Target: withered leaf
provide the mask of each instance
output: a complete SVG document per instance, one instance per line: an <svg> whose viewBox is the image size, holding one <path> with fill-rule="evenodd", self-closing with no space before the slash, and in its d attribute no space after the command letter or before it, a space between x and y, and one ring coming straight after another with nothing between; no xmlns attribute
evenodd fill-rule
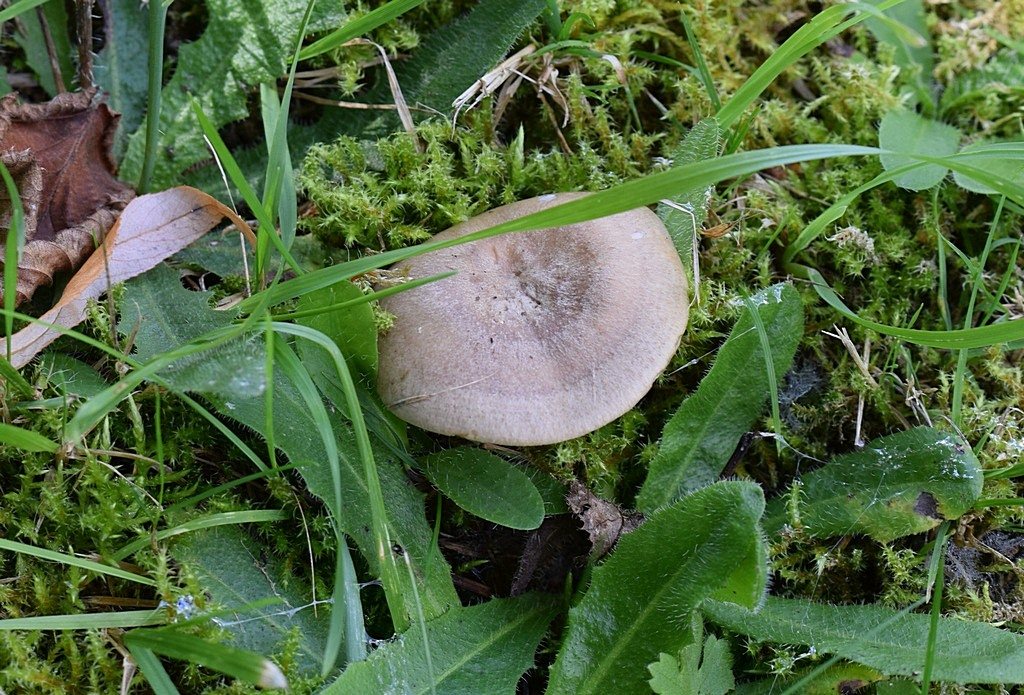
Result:
<svg viewBox="0 0 1024 695"><path fill-rule="evenodd" d="M95 89L85 92L65 93L44 104L21 104L13 93L0 99L0 159L12 171L25 211L25 245L18 271L17 304L29 299L40 286L51 283L55 274L76 269L109 230L120 212L136 194L115 177L116 166L110 152L118 117L105 104L97 102ZM0 224L4 237L10 225L10 203L5 189L0 194Z"/></svg>
<svg viewBox="0 0 1024 695"><path fill-rule="evenodd" d="M40 351L62 333L53 327L71 328L83 320L89 300L98 298L112 285L143 273L199 238L227 218L255 244L255 237L247 224L229 208L205 193L191 187L181 186L163 192L137 197L129 203L108 234L102 246L94 252L70 280L58 302L36 322L13 334L10 362L17 368L24 366Z"/></svg>
<svg viewBox="0 0 1024 695"><path fill-rule="evenodd" d="M572 481L566 499L568 507L580 521L583 529L588 534L592 548L591 554L595 558L600 558L612 549L621 535L635 530L643 521L643 516L638 513L622 509L618 506L597 496L578 481Z"/></svg>

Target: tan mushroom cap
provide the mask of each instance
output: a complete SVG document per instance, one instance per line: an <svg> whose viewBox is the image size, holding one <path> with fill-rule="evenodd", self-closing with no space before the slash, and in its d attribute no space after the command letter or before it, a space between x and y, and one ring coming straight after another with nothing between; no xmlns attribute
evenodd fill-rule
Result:
<svg viewBox="0 0 1024 695"><path fill-rule="evenodd" d="M498 236L428 253L393 267L414 279L454 270L454 276L382 300L383 307L397 317L392 328L380 340L378 390L385 403L398 417L426 430L482 442L516 446L542 445L564 441L590 432L624 414L644 396L675 353L688 318L687 279L670 237L656 214L644 207L576 225ZM457 238L586 194L545 195L496 208L438 234L435 239Z"/></svg>

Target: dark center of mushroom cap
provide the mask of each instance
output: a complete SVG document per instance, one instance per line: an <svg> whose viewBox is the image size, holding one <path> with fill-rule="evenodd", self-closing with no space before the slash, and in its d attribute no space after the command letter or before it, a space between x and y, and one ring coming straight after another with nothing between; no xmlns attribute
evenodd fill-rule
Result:
<svg viewBox="0 0 1024 695"><path fill-rule="evenodd" d="M549 235L508 235L473 244L455 253L471 254L473 259L464 259L472 270L465 271L473 300L468 308L480 326L480 335L497 340L524 339L546 343L567 330L575 330L578 322L598 310L602 300L602 268L595 263L596 254L588 237L577 228L569 227Z"/></svg>

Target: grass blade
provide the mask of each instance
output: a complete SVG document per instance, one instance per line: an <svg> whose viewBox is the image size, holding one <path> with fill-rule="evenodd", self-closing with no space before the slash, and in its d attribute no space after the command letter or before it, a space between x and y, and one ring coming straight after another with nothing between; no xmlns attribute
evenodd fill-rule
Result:
<svg viewBox="0 0 1024 695"><path fill-rule="evenodd" d="M135 662L154 691L155 695L179 695L179 691L177 690L163 666L152 650L136 645L132 646L126 645Z"/></svg>
<svg viewBox="0 0 1024 695"><path fill-rule="evenodd" d="M118 628L130 628L165 624L168 619L167 614L159 610L141 610L137 611L129 611L41 616L0 620L0 630L87 630Z"/></svg>
<svg viewBox="0 0 1024 695"><path fill-rule="evenodd" d="M299 52L299 60L306 60L338 48L348 41L371 31L376 28L389 22L421 4L424 0L393 0L361 17L348 22L339 29L307 46Z"/></svg>
<svg viewBox="0 0 1024 695"><path fill-rule="evenodd" d="M31 452L47 452L52 453L60 449L58 444L35 432L0 422L0 444L17 448Z"/></svg>
<svg viewBox="0 0 1024 695"><path fill-rule="evenodd" d="M157 582L151 579L125 570L82 558L0 538L0 549L32 556L44 560L75 566L85 570L142 584L156 588Z"/></svg>
<svg viewBox="0 0 1024 695"><path fill-rule="evenodd" d="M120 561L124 559L155 542L187 533L220 526L250 523L259 523L284 520L289 516L282 510L252 510L213 514L197 518L176 526L139 539L123 547L114 553L113 560Z"/></svg>
<svg viewBox="0 0 1024 695"><path fill-rule="evenodd" d="M140 647L151 652L205 666L251 684L266 688L287 688L287 681L277 665L263 656L224 644L201 639L174 629L134 630L125 635L124 642L130 647Z"/></svg>

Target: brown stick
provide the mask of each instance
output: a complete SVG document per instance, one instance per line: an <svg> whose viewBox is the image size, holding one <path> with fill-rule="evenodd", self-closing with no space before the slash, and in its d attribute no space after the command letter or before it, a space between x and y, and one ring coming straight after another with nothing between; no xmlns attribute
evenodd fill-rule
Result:
<svg viewBox="0 0 1024 695"><path fill-rule="evenodd" d="M76 0L76 17L77 21L76 30L78 42L78 76L79 88L85 91L91 89L94 83L93 74L92 35L92 12L94 0Z"/></svg>
<svg viewBox="0 0 1024 695"><path fill-rule="evenodd" d="M37 15L41 28L50 64L54 79L55 86L57 93L62 93L67 92L63 79L52 35L44 12L41 5L36 8Z"/></svg>

